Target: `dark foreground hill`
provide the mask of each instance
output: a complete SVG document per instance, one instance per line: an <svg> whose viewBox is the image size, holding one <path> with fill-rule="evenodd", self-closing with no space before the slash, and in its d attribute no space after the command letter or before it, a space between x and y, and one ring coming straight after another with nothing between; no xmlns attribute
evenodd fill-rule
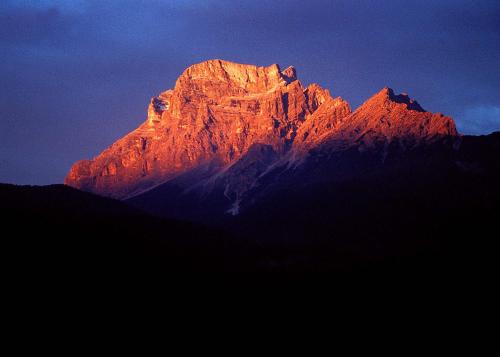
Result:
<svg viewBox="0 0 500 357"><path fill-rule="evenodd" d="M9 265L12 272L26 271L55 273L64 275L81 274L111 271L122 273L130 271L207 271L240 271L254 265L248 261L248 252L252 251L245 242L238 241L222 231L188 223L152 217L119 201L101 197L62 185L54 185L41 187L0 184L0 216L2 220L2 239L3 251L7 259L13 263ZM258 255L254 253L252 258Z"/></svg>

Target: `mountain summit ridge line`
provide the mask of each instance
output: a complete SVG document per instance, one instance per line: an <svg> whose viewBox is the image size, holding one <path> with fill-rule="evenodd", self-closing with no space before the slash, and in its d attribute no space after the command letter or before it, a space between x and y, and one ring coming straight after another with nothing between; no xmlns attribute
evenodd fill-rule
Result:
<svg viewBox="0 0 500 357"><path fill-rule="evenodd" d="M333 97L328 90L314 84L304 87L297 77L296 69L291 66L282 71L277 64L261 67L220 60L209 60L188 67L177 80L174 87L151 99L146 121L133 131L117 141L92 160L83 160L74 164L64 181L67 185L106 196L123 199L136 195L193 170L199 170L204 178L225 172L249 154L260 157L266 154L268 165L278 160L298 165L309 156L311 150L342 151L354 147L364 151L382 142L402 142L405 147L432 142L441 138L459 136L453 119L438 113L426 112L420 105L405 94L396 95L388 86L370 98L353 112L347 102L340 97ZM270 149L251 149L257 146L264 146Z"/></svg>

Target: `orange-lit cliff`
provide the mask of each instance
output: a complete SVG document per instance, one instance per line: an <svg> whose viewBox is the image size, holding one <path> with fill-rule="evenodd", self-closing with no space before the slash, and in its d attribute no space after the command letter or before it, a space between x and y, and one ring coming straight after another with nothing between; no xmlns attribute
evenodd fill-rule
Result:
<svg viewBox="0 0 500 357"><path fill-rule="evenodd" d="M440 114L433 114L425 111L406 95L395 95L390 88L384 88L352 113L349 104L339 97L333 98L328 91L315 84L304 87L297 77L293 66L281 71L277 64L266 67L239 64L220 60L210 60L190 67L179 77L173 89L165 91L150 101L147 120L135 130L119 140L92 160L85 160L74 163L64 183L77 188L116 198L128 198L173 179L184 173L198 169L202 170L204 179L212 177L216 179L228 174L241 185L246 181L243 173L234 178L237 167L252 165L252 155L262 156L268 150L273 151L272 162L300 164L312 149L341 150L354 146L368 148L375 143L401 140L411 145L457 134L453 120ZM246 155L260 145L270 149Z"/></svg>

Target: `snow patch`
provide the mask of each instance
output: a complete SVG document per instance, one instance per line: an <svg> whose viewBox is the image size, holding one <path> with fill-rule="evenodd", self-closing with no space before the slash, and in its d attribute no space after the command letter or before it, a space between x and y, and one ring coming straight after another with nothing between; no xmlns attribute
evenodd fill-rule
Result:
<svg viewBox="0 0 500 357"><path fill-rule="evenodd" d="M238 199L232 204L231 208L226 211L226 213L230 214L233 216L235 216L239 214L240 206L240 199Z"/></svg>

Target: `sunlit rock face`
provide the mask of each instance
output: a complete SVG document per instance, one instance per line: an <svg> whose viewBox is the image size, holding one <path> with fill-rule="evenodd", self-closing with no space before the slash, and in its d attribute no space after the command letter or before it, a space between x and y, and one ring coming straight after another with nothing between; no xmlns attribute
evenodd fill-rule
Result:
<svg viewBox="0 0 500 357"><path fill-rule="evenodd" d="M344 120L340 122L336 129L327 133L322 139L324 145L338 149L357 145L363 148L369 148L380 141L389 143L397 141L406 146L413 146L431 142L450 136L454 137L458 135L453 119L445 116L440 113L431 113L426 111L415 101L405 94L395 95L392 89L386 87L369 99Z"/></svg>
<svg viewBox="0 0 500 357"><path fill-rule="evenodd" d="M270 145L277 152L282 154L291 148L298 129L324 101L331 98L328 92L316 86L313 90L305 90L296 77L295 69L291 66L282 72L277 64L266 67L239 64L218 60L213 60L190 66L178 79L173 90L169 90L152 99L148 109L148 117L145 123L90 161L80 161L73 166L65 181L72 186L112 197L123 198L140 192L197 166L209 162L215 162L222 168L236 161L255 143Z"/></svg>
<svg viewBox="0 0 500 357"><path fill-rule="evenodd" d="M453 119L427 112L405 95L396 95L387 87L352 113L349 104L340 97L333 98L328 91L315 84L304 87L298 79L295 67L289 67L282 71L277 64L266 67L239 64L220 60L211 60L188 67L176 82L175 87L151 99L145 122L93 159L80 161L74 164L65 180L66 184L103 195L122 199L131 197L189 172L208 167L212 182L227 182L226 196L236 187L246 190L253 186L249 177L240 177L249 171L253 175L266 173L266 165L289 161L300 162L306 159L311 149L332 148L344 148L350 145L368 146L374 141L409 138L415 141L432 140L437 137L457 135ZM251 157L261 160L258 170L252 167ZM235 165L240 159L245 159L242 163ZM196 182L196 177L188 182Z"/></svg>

